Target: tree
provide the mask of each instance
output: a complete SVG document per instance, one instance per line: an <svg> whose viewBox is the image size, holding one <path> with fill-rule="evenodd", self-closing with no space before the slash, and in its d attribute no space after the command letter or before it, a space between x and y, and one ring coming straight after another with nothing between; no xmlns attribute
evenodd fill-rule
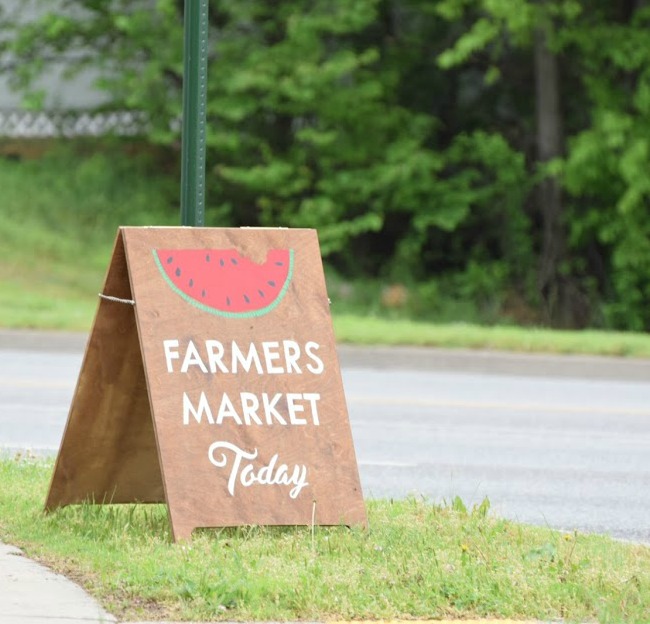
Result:
<svg viewBox="0 0 650 624"><path fill-rule="evenodd" d="M581 252L582 262L577 269L587 276L602 299L602 322L611 327L650 331L650 184L647 172L650 168L650 47L647 34L650 23L650 7L644 2L628 0L620 3L598 2L587 5L574 26L561 33L558 42L562 49L574 55L583 93L579 110L573 112L579 122L569 141L569 150L561 171L564 186L570 199L569 238L572 247Z"/></svg>
<svg viewBox="0 0 650 624"><path fill-rule="evenodd" d="M539 210L538 245L540 257L539 287L555 324L581 326L587 321L618 327L650 328L647 305L650 262L648 229L647 160L647 77L650 46L645 36L650 11L645 2L632 0L620 3L567 0L467 0L460 2L440 2L439 9L454 25L465 24L453 45L439 59L444 66L462 66L483 58L485 79L500 78L512 85L511 60L521 53L528 54L527 68L535 68L537 109L536 132L526 128L526 114L517 117L523 132L514 145L529 156L531 173L538 178L538 198L542 199ZM529 150L529 141L536 135L536 151ZM503 134L513 131L502 127ZM500 92L508 92L505 83Z"/></svg>
<svg viewBox="0 0 650 624"><path fill-rule="evenodd" d="M600 325L650 330L650 182L650 44L647 40L650 10L645 1L565 0L280 0L225 0L212 3L208 120L208 224L318 227L323 251L342 272L405 281L430 281L458 297L502 299L512 292L545 309L548 321L560 326ZM0 22L0 50L11 55L14 81L37 106L34 78L65 52L76 68L92 66L112 99L111 106L145 112L147 140L178 149L182 74L182 0L60 0L66 11L52 9L51 0L30 0L45 10L35 23Z"/></svg>
<svg viewBox="0 0 650 624"><path fill-rule="evenodd" d="M567 258L566 231L563 211L562 188L557 175L546 175L539 182L537 191L539 211L542 222L541 248L538 287L546 303L550 318L558 325L568 327L584 324L587 319L582 318L584 314L580 305L578 292L561 269ZM552 25L547 22L536 26L533 36L536 114L537 161L542 166L564 156L563 124L560 97L560 80L557 55L550 49Z"/></svg>
<svg viewBox="0 0 650 624"><path fill-rule="evenodd" d="M344 270L409 278L426 278L434 271L463 271L471 261L477 267L503 262L501 256L524 255L523 225L514 208L524 186L522 161L500 137L476 128L455 134L443 133L436 114L454 108L455 92L434 110L424 104L437 100L431 89L413 89L409 80L428 70L427 80L440 84L442 72L436 65L429 37L445 24L424 2L394 3L376 0L282 0L277 2L228 0L211 4L211 56L209 86L208 223L318 227L323 250ZM147 112L150 140L167 144L177 143L181 77L181 1L67 0L67 13L46 14L34 24L18 26L13 48L22 68L15 78L24 88L60 51L75 52L79 67L89 63L100 71L102 84L113 96L113 105ZM483 243L475 241L475 232L490 232ZM427 56L420 60L413 51L422 50Z"/></svg>
<svg viewBox="0 0 650 624"><path fill-rule="evenodd" d="M515 98L529 100L526 93L534 92L534 133L527 123L530 118L524 113L516 117L521 129L517 147L532 160L531 173L537 180L535 198L537 218L540 224L538 278L538 291L545 302L550 323L561 326L582 326L589 320L585 294L578 283L567 270L568 261L567 236L560 177L549 165L564 155L562 90L555 31L559 22L563 27L572 23L580 8L577 2L570 0L532 2L528 0L480 0L457 3L450 1L440 3L439 9L447 18L458 22L463 16L468 25L453 45L441 55L440 62L446 68L466 63L477 54L484 57L484 78L487 83L506 79L512 71L512 61L524 53L523 61L528 70L527 85Z"/></svg>

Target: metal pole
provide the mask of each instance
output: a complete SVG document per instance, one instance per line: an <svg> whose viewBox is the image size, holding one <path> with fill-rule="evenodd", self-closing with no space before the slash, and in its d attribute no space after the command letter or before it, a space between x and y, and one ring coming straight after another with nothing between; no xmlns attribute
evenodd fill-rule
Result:
<svg viewBox="0 0 650 624"><path fill-rule="evenodd" d="M203 226L205 214L205 165L208 37L208 0L185 0L184 17L184 62L183 95L182 150L181 190L181 225Z"/></svg>

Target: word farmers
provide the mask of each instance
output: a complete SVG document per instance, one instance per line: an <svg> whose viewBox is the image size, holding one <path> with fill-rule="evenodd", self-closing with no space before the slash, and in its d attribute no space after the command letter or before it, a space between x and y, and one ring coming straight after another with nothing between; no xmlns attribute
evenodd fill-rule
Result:
<svg viewBox="0 0 650 624"><path fill-rule="evenodd" d="M310 341L303 345L293 340L273 341L264 341L259 344L253 343L242 345L234 341L227 343L216 340L205 340L197 346L192 339L183 344L177 339L166 339L162 344L168 373L187 373L191 370L196 370L206 374L231 374L254 373L260 375L305 374L321 375L325 367L323 361L317 352L321 348L318 343Z"/></svg>
<svg viewBox="0 0 650 624"><path fill-rule="evenodd" d="M268 464L257 468L250 462L258 457L258 449L248 452L231 443L224 441L216 441L209 447L208 456L211 463L218 468L226 468L230 465L230 472L228 480L228 492L234 497L237 482L246 488L255 484L264 485L278 485L293 486L289 492L290 498L296 499L303 488L309 485L307 481L307 466L297 464L291 470L288 465L283 463L278 464L279 455L275 453Z"/></svg>

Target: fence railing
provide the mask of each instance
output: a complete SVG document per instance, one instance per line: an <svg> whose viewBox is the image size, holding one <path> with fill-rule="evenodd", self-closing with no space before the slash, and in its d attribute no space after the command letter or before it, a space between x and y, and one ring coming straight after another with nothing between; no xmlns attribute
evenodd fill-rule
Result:
<svg viewBox="0 0 650 624"><path fill-rule="evenodd" d="M27 139L33 138L84 137L94 137L112 134L123 136L136 136L143 133L146 127L146 117L143 113L132 111L95 112L83 111L45 111L37 112L14 110L0 110L0 138Z"/></svg>

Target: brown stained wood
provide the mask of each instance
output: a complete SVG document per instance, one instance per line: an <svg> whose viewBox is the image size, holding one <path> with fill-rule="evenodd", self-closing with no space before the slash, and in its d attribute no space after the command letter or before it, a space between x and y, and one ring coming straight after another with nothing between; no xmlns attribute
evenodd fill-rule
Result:
<svg viewBox="0 0 650 624"><path fill-rule="evenodd" d="M136 316L166 495L175 539L188 539L194 528L249 524L310 525L315 511L316 524L367 524L335 345L316 232L312 230L177 228L122 228ZM277 307L258 317L229 318L209 313L180 296L165 279L154 258L155 249L231 250L261 265L270 250L293 250L294 271L285 295ZM233 356L234 343L242 351L271 352L271 365L258 372L252 364L249 371L202 370L195 360L181 373L186 351L194 344L199 358L206 358L206 339L223 345L223 363ZM272 416L268 425L261 407L256 412L263 424L256 424L249 411L249 425L231 415L217 422L221 403L225 394L243 415L241 401L262 403L265 392L268 401L279 395L274 406L287 425ZM287 464L289 474L304 475L301 485L251 482L251 475L277 478L279 465ZM203 412L200 423L190 414L184 424L184 407L188 402L198 410L202 394L212 413L214 425ZM186 276L188 281L213 279L213 274L201 269L200 274ZM301 351L293 365L287 364L285 349ZM298 405L303 411L293 411L297 424L289 424L290 405ZM173 351L178 352L177 360L166 357L165 344ZM311 343L317 360L306 357L307 345ZM244 480L247 463L252 467ZM233 473L238 456L241 463ZM271 465L263 474L259 469Z"/></svg>
<svg viewBox="0 0 650 624"><path fill-rule="evenodd" d="M103 290L106 295L135 301L135 305L101 299L82 367L46 505L48 509L89 499L98 502L167 502L175 540L190 538L194 528L259 524L367 524L337 356L317 238L314 230L274 230L183 228L121 228ZM252 317L228 317L212 314L211 309L180 293L153 256L159 250L207 250L217 260L221 250L228 250L233 262L264 264L269 253L291 254L295 271L285 279L284 297ZM218 291L239 286L237 279L270 300L275 280L252 287L240 273L229 282L201 265L196 276ZM220 366L211 360L212 371L202 361L209 346L221 345ZM257 353L261 367L238 360L238 372L231 366L237 348L245 358ZM229 398L234 407L222 413L223 397ZM273 407L261 408L264 399Z"/></svg>
<svg viewBox="0 0 650 624"><path fill-rule="evenodd" d="M48 509L88 500L96 502L165 502L164 493L135 320L134 307L128 304L101 299L86 350L46 503ZM121 234L119 232L103 293L125 299L132 299Z"/></svg>

